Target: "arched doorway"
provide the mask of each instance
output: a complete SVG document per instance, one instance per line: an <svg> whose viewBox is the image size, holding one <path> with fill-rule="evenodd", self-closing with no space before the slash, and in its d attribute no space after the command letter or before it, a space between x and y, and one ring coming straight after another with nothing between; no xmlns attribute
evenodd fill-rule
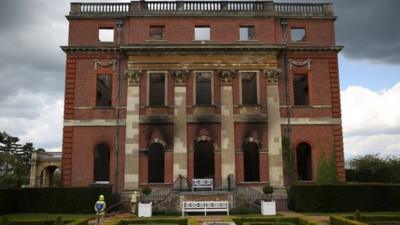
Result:
<svg viewBox="0 0 400 225"><path fill-rule="evenodd" d="M243 144L243 149L244 177L244 181L247 182L258 182L260 181L259 170L259 148L256 142L247 142Z"/></svg>
<svg viewBox="0 0 400 225"><path fill-rule="evenodd" d="M100 144L95 147L94 156L94 182L100 182L109 181L109 176L110 162L109 157L110 159L109 146L105 144Z"/></svg>
<svg viewBox="0 0 400 225"><path fill-rule="evenodd" d="M296 159L297 165L297 180L300 181L311 181L312 179L312 167L311 150L311 146L307 143L303 142L299 144L298 143L296 150L296 155L297 161Z"/></svg>
<svg viewBox="0 0 400 225"><path fill-rule="evenodd" d="M153 143L149 146L148 153L148 183L163 183L164 181L164 146L160 143Z"/></svg>
<svg viewBox="0 0 400 225"><path fill-rule="evenodd" d="M60 186L61 184L61 173L60 169L56 166L46 166L42 171L40 175L40 186L43 187L51 187Z"/></svg>
<svg viewBox="0 0 400 225"><path fill-rule="evenodd" d="M208 140L199 140L201 141L196 141L194 145L194 178L214 178L214 146L212 142Z"/></svg>

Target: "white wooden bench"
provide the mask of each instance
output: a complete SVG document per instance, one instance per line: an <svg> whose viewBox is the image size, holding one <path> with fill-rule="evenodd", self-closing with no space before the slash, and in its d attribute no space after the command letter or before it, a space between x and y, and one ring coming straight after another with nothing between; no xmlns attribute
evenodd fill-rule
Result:
<svg viewBox="0 0 400 225"><path fill-rule="evenodd" d="M206 188L210 188L212 192L213 190L213 179L192 179L192 191L194 191L195 189Z"/></svg>
<svg viewBox="0 0 400 225"><path fill-rule="evenodd" d="M204 212L204 215L207 215L207 212L226 212L228 216L229 214L229 202L227 201L183 201L181 205L182 213L183 217L185 212Z"/></svg>

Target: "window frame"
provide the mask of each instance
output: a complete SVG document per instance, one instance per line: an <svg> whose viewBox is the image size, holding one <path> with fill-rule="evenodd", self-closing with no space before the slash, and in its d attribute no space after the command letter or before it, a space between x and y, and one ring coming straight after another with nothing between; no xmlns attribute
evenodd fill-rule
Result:
<svg viewBox="0 0 400 225"><path fill-rule="evenodd" d="M260 74L258 70L242 70L244 71L239 71L239 93L240 97L239 100L240 106L250 106L248 107L255 106L259 106L260 104L260 78L259 74ZM243 73L256 73L256 85L257 91L256 89L257 97L257 103L255 104L243 104L242 83Z"/></svg>
<svg viewBox="0 0 400 225"><path fill-rule="evenodd" d="M147 71L147 82L146 101L146 106L149 107L164 107L168 106L168 72L166 71ZM165 79L164 90L164 104L162 105L150 105L150 75L152 74L164 74Z"/></svg>
<svg viewBox="0 0 400 225"><path fill-rule="evenodd" d="M193 83L193 89L192 87L193 93L193 106L200 107L214 106L215 105L214 98L214 83L215 85L214 76L214 71L209 70L205 71L204 71L198 70L200 71L193 71L193 78L194 76ZM199 73L210 73L211 77L211 104L209 105L198 105L197 102L197 74Z"/></svg>
<svg viewBox="0 0 400 225"><path fill-rule="evenodd" d="M209 25L195 25L194 28L194 41L211 41L211 26ZM209 35L208 39L196 39L196 28L208 28L209 30Z"/></svg>
<svg viewBox="0 0 400 225"><path fill-rule="evenodd" d="M254 25L242 25L240 26L239 27L239 41L255 41L256 39L256 30ZM246 29L252 28L253 30L253 38L251 39L250 40L249 35L250 33L248 29L247 32L248 30L247 35L247 39L241 39L241 32L240 32L242 28L248 28Z"/></svg>
<svg viewBox="0 0 400 225"><path fill-rule="evenodd" d="M307 34L307 30L305 26L293 26L295 27L290 27L290 42L293 43L302 43L307 42L308 35ZM292 30L300 30L300 29L304 30L304 38L302 40L298 40L298 41L293 40Z"/></svg>
<svg viewBox="0 0 400 225"><path fill-rule="evenodd" d="M97 38L98 36L98 42L101 43L114 43L115 41L115 28L113 27L109 27L103 26L105 27L98 27L97 31L98 35ZM110 30L114 31L112 33L112 41L102 41L101 38L100 40L101 30Z"/></svg>
<svg viewBox="0 0 400 225"><path fill-rule="evenodd" d="M166 30L166 26L164 25L158 25L154 24L156 25L150 25L149 28L149 40L152 41L163 41L167 40L165 38L166 33L165 30ZM152 34L151 32L152 28L162 28L162 38L160 39L153 39L151 34Z"/></svg>
<svg viewBox="0 0 400 225"><path fill-rule="evenodd" d="M109 74L106 73L102 74L96 74L96 76L95 83L96 81L95 90L95 107L98 108L112 108L113 106L113 75L108 73ZM111 77L110 78L110 105L108 106L102 106L98 105L98 99L97 95L98 87L98 80L99 76L105 76L103 75Z"/></svg>
<svg viewBox="0 0 400 225"><path fill-rule="evenodd" d="M310 81L310 73L305 73L297 72L299 73L294 73L293 72L291 81L292 79L291 86L292 84L293 101L292 103L294 107L310 107L312 106L311 95L311 91L310 93L311 88ZM300 105L296 104L296 95L294 81L295 83L295 77L298 76L305 76L307 81L308 93L308 104Z"/></svg>

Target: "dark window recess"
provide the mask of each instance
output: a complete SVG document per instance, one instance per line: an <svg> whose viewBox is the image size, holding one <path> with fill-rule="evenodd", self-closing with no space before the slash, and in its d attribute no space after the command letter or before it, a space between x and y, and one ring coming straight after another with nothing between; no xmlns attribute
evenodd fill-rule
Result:
<svg viewBox="0 0 400 225"><path fill-rule="evenodd" d="M100 144L95 147L94 156L94 181L109 181L109 167L110 169L109 160L110 155L109 153L109 149L108 145L104 144Z"/></svg>
<svg viewBox="0 0 400 225"><path fill-rule="evenodd" d="M212 85L211 78L211 74L209 73L197 73L196 76L196 105L211 105L212 103L212 96L211 83Z"/></svg>
<svg viewBox="0 0 400 225"><path fill-rule="evenodd" d="M294 104L297 105L309 105L309 90L308 86L307 75L295 75L293 79L294 95Z"/></svg>
<svg viewBox="0 0 400 225"><path fill-rule="evenodd" d="M294 42L301 42L306 41L306 33L304 28L292 28L291 31L291 41Z"/></svg>
<svg viewBox="0 0 400 225"><path fill-rule="evenodd" d="M149 92L149 105L152 106L164 106L165 104L165 74L161 73L153 73L148 77L150 77Z"/></svg>
<svg viewBox="0 0 400 225"><path fill-rule="evenodd" d="M300 181L311 181L312 179L312 169L311 150L311 146L307 143L302 143L298 144L297 149L296 147L297 169L297 179Z"/></svg>
<svg viewBox="0 0 400 225"><path fill-rule="evenodd" d="M150 26L150 40L164 40L165 36L163 35L165 35L164 30L165 32L165 27L163 26Z"/></svg>
<svg viewBox="0 0 400 225"><path fill-rule="evenodd" d="M163 183L164 181L164 146L158 143L154 143L149 146L148 157L148 183Z"/></svg>
<svg viewBox="0 0 400 225"><path fill-rule="evenodd" d="M254 72L246 72L248 73L243 73L241 74L242 94L242 104L245 105L255 105L258 103L257 100L257 74Z"/></svg>
<svg viewBox="0 0 400 225"><path fill-rule="evenodd" d="M240 27L240 40L244 41L251 40L255 40L255 30L254 26L247 26L243 27Z"/></svg>
<svg viewBox="0 0 400 225"><path fill-rule="evenodd" d="M112 103L112 92L111 83L112 85L111 79L111 75L99 75L97 76L96 95L96 106L101 107L110 107Z"/></svg>
<svg viewBox="0 0 400 225"><path fill-rule="evenodd" d="M213 144L209 141L200 141L195 143L194 148L194 178L214 178L214 149Z"/></svg>
<svg viewBox="0 0 400 225"><path fill-rule="evenodd" d="M259 151L258 146L256 143L252 142L247 142L249 143L244 144L243 149L244 157L244 181L247 182L258 182L260 181L259 174Z"/></svg>

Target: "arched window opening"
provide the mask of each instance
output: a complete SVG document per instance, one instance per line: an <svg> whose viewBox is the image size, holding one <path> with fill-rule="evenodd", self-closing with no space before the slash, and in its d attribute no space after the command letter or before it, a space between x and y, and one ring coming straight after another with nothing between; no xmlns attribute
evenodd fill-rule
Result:
<svg viewBox="0 0 400 225"><path fill-rule="evenodd" d="M108 145L104 144L100 144L95 147L94 156L94 181L96 182L100 182L109 181L109 177L110 159L109 161L110 156L109 149Z"/></svg>
<svg viewBox="0 0 400 225"><path fill-rule="evenodd" d="M243 145L243 151L244 157L243 155L244 165L244 181L247 182L258 182L260 181L259 170L259 149L258 145L254 142L248 142Z"/></svg>
<svg viewBox="0 0 400 225"><path fill-rule="evenodd" d="M199 141L195 142L194 149L194 178L214 178L214 148L213 143L207 140L205 141Z"/></svg>
<svg viewBox="0 0 400 225"><path fill-rule="evenodd" d="M154 143L149 146L148 155L148 183L163 183L164 181L164 146L160 143Z"/></svg>
<svg viewBox="0 0 400 225"><path fill-rule="evenodd" d="M298 181L311 181L312 179L312 169L311 150L311 146L307 143L302 143L298 144L297 149L296 147L297 165L297 177Z"/></svg>

